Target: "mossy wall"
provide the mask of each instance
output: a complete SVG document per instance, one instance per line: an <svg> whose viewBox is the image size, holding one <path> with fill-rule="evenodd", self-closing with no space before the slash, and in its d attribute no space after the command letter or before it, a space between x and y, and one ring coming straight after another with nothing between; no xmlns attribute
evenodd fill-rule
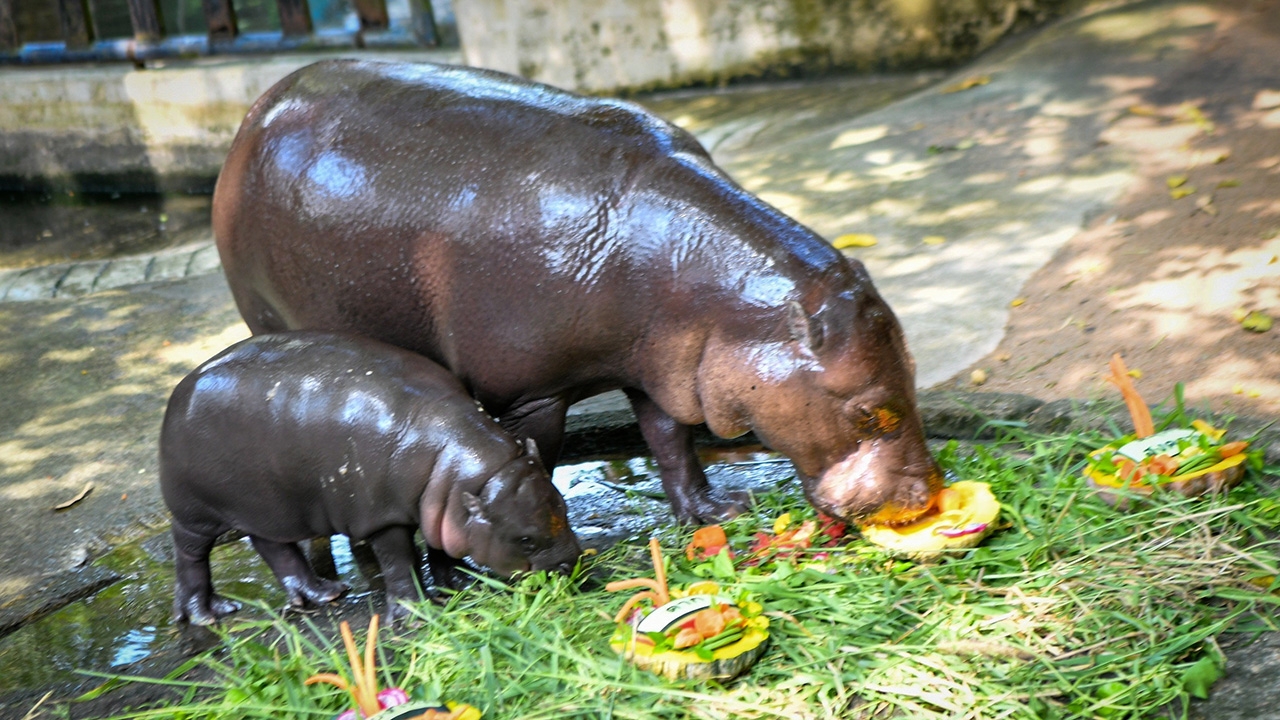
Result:
<svg viewBox="0 0 1280 720"><path fill-rule="evenodd" d="M757 76L783 76L797 72L834 69L876 70L953 64L972 57L1020 24L1040 21L1060 11L1070 0L457 0L455 9L464 57L469 64L510 72L565 88L601 93L679 86Z"/></svg>

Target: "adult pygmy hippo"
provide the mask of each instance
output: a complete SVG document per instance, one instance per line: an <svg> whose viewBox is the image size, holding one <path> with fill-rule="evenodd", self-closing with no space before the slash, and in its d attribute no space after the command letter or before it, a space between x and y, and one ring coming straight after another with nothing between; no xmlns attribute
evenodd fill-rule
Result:
<svg viewBox="0 0 1280 720"><path fill-rule="evenodd" d="M448 368L509 430L535 438L550 466L559 456L567 407L575 401L617 387L627 392L679 519L707 522L739 511L740 505L712 494L694 451L690 426L704 422L719 436L734 437L752 429L763 442L793 459L811 503L833 516L903 522L928 509L942 476L926 447L914 397L913 367L898 322L859 262L848 260L817 235L739 187L721 171L692 136L631 103L583 97L494 72L447 66L327 60L299 70L264 93L243 121L216 187L212 219L224 269L241 314L255 334L294 328L342 329L365 334L428 356Z"/></svg>
<svg viewBox="0 0 1280 720"><path fill-rule="evenodd" d="M231 529L244 531L285 588L290 604L325 603L343 594L345 584L316 577L296 542L335 533L369 541L382 569L391 617L404 613L397 600L417 597L414 531L420 527L427 545L457 559L466 556L504 576L531 569L570 570L581 551L566 519L566 506L537 457L500 428L443 368L416 354L363 337L313 332L258 336L237 344L206 362L180 382L170 398L160 436L160 479L163 496L172 514L176 559L175 616L205 625L238 608L212 592L208 554L217 536Z"/></svg>

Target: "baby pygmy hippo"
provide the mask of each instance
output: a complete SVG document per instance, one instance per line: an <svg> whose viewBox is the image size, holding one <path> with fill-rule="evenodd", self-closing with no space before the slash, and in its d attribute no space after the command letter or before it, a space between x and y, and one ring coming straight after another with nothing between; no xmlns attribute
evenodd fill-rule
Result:
<svg viewBox="0 0 1280 720"><path fill-rule="evenodd" d="M372 340L345 334L295 332L251 337L208 360L180 382L169 400L160 437L160 484L172 516L176 558L175 618L209 625L239 606L213 593L208 555L217 537L230 529L243 530L283 585L291 605L332 602L348 588L341 582L318 579L298 546L299 541L339 533L369 541L382 569L391 616L405 614L397 601L418 598L414 533L419 527L428 547L454 558L467 557L503 576L532 569L571 570L581 551L567 521L566 506L532 447L514 440L468 396L459 381L425 357Z"/></svg>

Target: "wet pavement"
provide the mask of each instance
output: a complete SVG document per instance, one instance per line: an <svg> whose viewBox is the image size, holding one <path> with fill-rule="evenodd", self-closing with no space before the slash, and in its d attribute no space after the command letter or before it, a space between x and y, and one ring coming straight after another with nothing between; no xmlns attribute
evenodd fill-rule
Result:
<svg viewBox="0 0 1280 720"><path fill-rule="evenodd" d="M1101 131L1126 108L1125 84L1192 71L1192 43L1213 29L1198 3L1161 0L1103 8L1006 44L955 74L923 73L874 78L839 78L722 90L687 91L645 98L642 102L697 134L727 171L746 187L831 239L850 232L874 235L876 245L846 251L862 260L905 326L923 388L951 376L996 346L1018 288L1089 218L1104 212L1128 182L1132 160L1100 140ZM80 632L58 673L71 667L120 668L170 642L166 589L121 582L82 601L118 576L136 577L165 567L165 515L156 484L156 437L170 388L197 363L247 335L227 292L207 230L198 223L160 232L158 208L148 208L139 243L102 251L111 257L73 257L74 249L55 249L42 255L17 244L0 270L0 383L7 391L0 408L0 497L8 511L0 531L0 653L26 657L85 614L128 615L127 623ZM664 505L646 498L643 459L578 468L596 478L567 487L573 522L589 545L638 534L667 518ZM569 421L571 454L633 447L638 439L626 403L616 393L576 406ZM924 417L932 435L971 432L976 422L965 401L935 394ZM712 471L713 481L772 483L789 474L786 461L749 459ZM1224 693L1280 677L1280 664L1273 650L1254 654L1247 671L1223 681ZM1038 402L987 398L1006 419L1025 420L1047 412ZM84 216L54 226L23 229L55 244L83 232ZM34 670L5 679L0 695L41 686L50 679ZM619 495L632 496L638 511L621 515L612 509ZM1258 705L1258 718L1280 717L1280 711ZM64 510L53 509L89 489L87 496ZM249 573L248 585L273 585Z"/></svg>

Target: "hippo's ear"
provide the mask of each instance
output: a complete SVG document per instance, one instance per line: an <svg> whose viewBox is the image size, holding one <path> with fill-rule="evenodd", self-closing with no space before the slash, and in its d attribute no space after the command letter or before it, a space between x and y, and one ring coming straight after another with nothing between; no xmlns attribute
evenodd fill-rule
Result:
<svg viewBox="0 0 1280 720"><path fill-rule="evenodd" d="M798 341L811 352L816 353L821 347L824 337L821 321L815 316L810 315L798 301L790 300L786 302L788 325L792 338Z"/></svg>
<svg viewBox="0 0 1280 720"><path fill-rule="evenodd" d="M468 492L463 492L461 497L464 505L468 513L470 520L483 521L488 521L486 508L479 497Z"/></svg>

